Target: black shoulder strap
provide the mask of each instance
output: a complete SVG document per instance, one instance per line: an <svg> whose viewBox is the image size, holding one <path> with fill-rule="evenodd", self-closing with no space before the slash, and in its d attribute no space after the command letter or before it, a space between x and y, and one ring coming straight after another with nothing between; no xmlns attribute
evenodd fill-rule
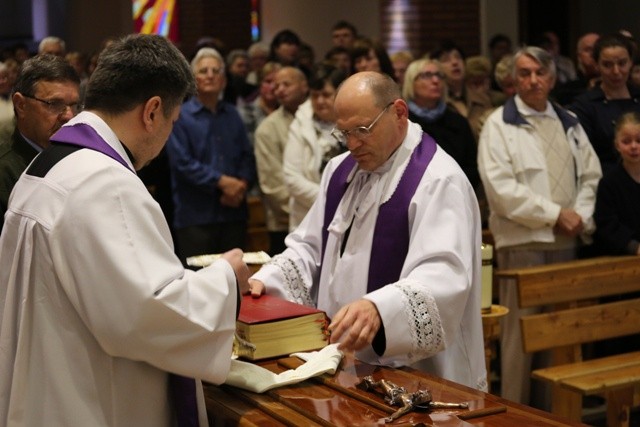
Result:
<svg viewBox="0 0 640 427"><path fill-rule="evenodd" d="M27 170L25 174L42 178L48 173L50 169L62 159L78 150L84 147L62 144L53 144L46 149L35 158Z"/></svg>

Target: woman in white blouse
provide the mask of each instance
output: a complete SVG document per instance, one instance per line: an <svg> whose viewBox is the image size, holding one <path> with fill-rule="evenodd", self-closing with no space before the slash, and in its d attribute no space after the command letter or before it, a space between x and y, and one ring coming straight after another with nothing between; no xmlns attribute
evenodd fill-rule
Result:
<svg viewBox="0 0 640 427"><path fill-rule="evenodd" d="M335 125L335 118L333 106L335 95L338 87L347 76L343 71L331 65L319 64L313 69L309 78L310 99L300 106L290 127L289 138L285 148L284 157L284 166L285 180L290 193L290 231L294 230L298 226L317 197L321 175L326 164L332 157L345 151L347 147L342 147L336 139L332 137L331 132Z"/></svg>

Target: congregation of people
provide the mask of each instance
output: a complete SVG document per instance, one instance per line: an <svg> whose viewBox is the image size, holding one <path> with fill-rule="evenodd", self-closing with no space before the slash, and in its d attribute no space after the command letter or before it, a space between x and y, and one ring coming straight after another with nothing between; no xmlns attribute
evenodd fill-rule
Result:
<svg viewBox="0 0 640 427"><path fill-rule="evenodd" d="M628 32L582 35L576 44L575 61L561 54L559 37L549 31L519 47L502 33L490 38L487 56L469 56L452 40L442 40L431 52L387 52L380 42L362 35L346 20L331 27L332 48L320 56L292 30L282 30L270 41L228 51L219 39L203 36L187 55L196 90L182 105L163 150L136 172L163 211L178 259L186 266L187 257L246 248L250 198L259 198L263 205L272 261L247 282L254 297L266 292L323 309L331 318L332 339L368 362L398 366L409 365L478 389L487 390L479 301L481 232L488 229L495 245L497 269L519 268L600 255L640 255L640 77L639 46ZM50 138L81 111L100 56L66 51L63 39L48 37L33 55L23 45L7 49L0 65L0 213L3 217L18 197L12 190L33 159L50 145ZM523 352L518 318L538 309L519 309L515 286L499 283L499 303L511 310L502 322L500 396L548 410L549 402L530 380L530 370L545 363ZM177 369L178 374L192 375L191 370Z"/></svg>

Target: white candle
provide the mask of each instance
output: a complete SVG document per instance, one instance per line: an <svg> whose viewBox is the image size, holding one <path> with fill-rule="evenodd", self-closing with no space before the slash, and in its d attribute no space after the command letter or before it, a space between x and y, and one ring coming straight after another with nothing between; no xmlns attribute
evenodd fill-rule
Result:
<svg viewBox="0 0 640 427"><path fill-rule="evenodd" d="M493 264L493 246L488 244L483 243L481 247L482 257L482 282L481 303L482 313L491 312L492 298Z"/></svg>

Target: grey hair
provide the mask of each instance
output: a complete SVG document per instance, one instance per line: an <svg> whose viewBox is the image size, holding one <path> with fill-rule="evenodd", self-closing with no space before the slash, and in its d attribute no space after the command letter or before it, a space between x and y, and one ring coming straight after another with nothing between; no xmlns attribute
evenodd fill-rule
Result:
<svg viewBox="0 0 640 427"><path fill-rule="evenodd" d="M191 62L191 68L194 74L197 72L196 68L199 62L204 58L215 58L219 63L223 73L225 69L225 62L222 56L216 49L208 47L204 47L199 49L195 55Z"/></svg>
<svg viewBox="0 0 640 427"><path fill-rule="evenodd" d="M550 53L543 49L535 46L526 46L521 48L514 54L512 67L511 69L511 73L514 78L516 77L516 67L515 65L520 57L527 56L531 58L543 67L547 69L552 77L556 78L556 66Z"/></svg>
<svg viewBox="0 0 640 427"><path fill-rule="evenodd" d="M247 52L249 57L252 57L258 54L263 53L265 57L268 56L269 52L269 46L263 42L255 42L257 43L253 43L248 49Z"/></svg>
<svg viewBox="0 0 640 427"><path fill-rule="evenodd" d="M234 49L227 55L226 62L227 66L231 66L233 63L237 58L242 58L249 59L249 57L246 51L242 49Z"/></svg>
<svg viewBox="0 0 640 427"><path fill-rule="evenodd" d="M43 52L45 46L50 43L57 43L61 45L62 50L66 52L66 46L65 42L61 38L53 36L50 36L43 38L39 44L38 50L39 54Z"/></svg>

